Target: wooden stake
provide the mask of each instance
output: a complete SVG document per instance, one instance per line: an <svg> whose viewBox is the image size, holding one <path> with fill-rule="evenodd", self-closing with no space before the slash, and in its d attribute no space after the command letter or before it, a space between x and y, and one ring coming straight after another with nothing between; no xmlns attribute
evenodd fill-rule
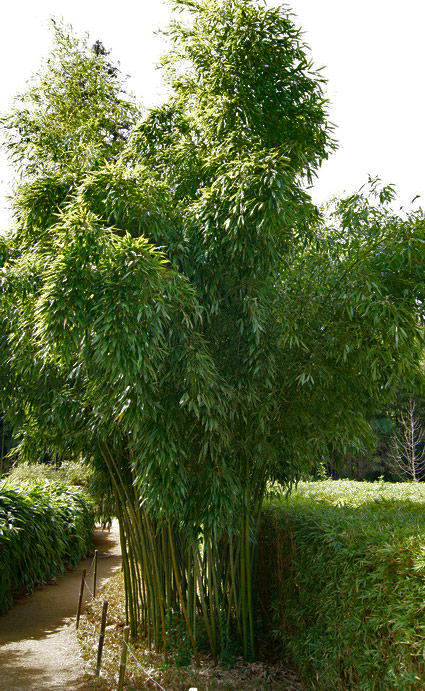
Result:
<svg viewBox="0 0 425 691"><path fill-rule="evenodd" d="M78 630L81 611L83 599L85 580L86 573L86 569L84 569L82 573L82 577L80 589L80 590L77 613L76 625L76 629Z"/></svg>
<svg viewBox="0 0 425 691"><path fill-rule="evenodd" d="M95 550L94 557L93 578L93 598L97 597L96 596L96 592L97 574L97 568L98 550Z"/></svg>
<svg viewBox="0 0 425 691"><path fill-rule="evenodd" d="M101 621L101 625L99 639L97 657L97 661L95 673L95 676L99 676L100 672L102 655L104 639L106 624L106 618L108 606L108 601L103 601L102 617Z"/></svg>
<svg viewBox="0 0 425 691"><path fill-rule="evenodd" d="M119 678L118 682L117 691L123 691L124 685L127 655L127 648L129 637L129 632L130 628L129 626L125 626L123 631L124 635L122 644L119 671Z"/></svg>

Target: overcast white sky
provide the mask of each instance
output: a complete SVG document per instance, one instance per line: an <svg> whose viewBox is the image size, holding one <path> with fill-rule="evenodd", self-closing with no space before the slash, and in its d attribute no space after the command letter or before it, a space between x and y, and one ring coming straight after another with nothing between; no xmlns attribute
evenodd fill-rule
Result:
<svg viewBox="0 0 425 691"><path fill-rule="evenodd" d="M289 4L297 15L316 66L324 66L328 82L327 95L331 102L330 117L337 126L336 134L340 148L322 168L312 196L320 202L337 193L355 190L367 180L368 174L380 175L383 180L397 185L402 203L406 204L417 194L421 194L425 206L425 178L423 172L425 163L424 108L425 42L423 36L425 21L425 0L406 0L402 3L391 0L293 0ZM131 75L129 87L146 105L153 105L161 95L160 74L154 68L164 45L152 32L166 24L170 9L159 0L117 1L101 0L16 0L12 3L3 2L0 11L0 111L7 110L15 93L23 90L26 81L39 66L41 58L48 53L50 40L48 25L50 16L62 17L80 33L88 31L93 40L101 39L121 63L123 71ZM6 193L11 174L2 156L0 160L0 229L8 224ZM269 4L278 4L277 0L269 0Z"/></svg>

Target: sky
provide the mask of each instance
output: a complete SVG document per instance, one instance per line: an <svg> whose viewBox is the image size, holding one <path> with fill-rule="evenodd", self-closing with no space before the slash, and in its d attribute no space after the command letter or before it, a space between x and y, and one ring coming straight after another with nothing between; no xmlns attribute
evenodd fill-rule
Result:
<svg viewBox="0 0 425 691"><path fill-rule="evenodd" d="M423 170L425 162L424 109L425 43L422 36L425 23L425 0L406 0L402 3L391 0L292 0L289 4L296 16L295 21L305 31L304 39L311 49L311 55L316 67L323 67L328 83L326 90L330 119L336 126L335 134L340 148L323 164L311 194L318 204L335 194L352 193L367 181L368 175L379 175L383 181L397 185L401 205L407 205L419 193L425 207L425 178ZM10 108L14 94L24 90L26 82L38 68L50 47L49 17L64 18L80 34L88 32L93 40L100 39L120 62L124 73L130 75L129 88L146 106L154 105L165 93L156 65L164 48L163 39L154 32L165 25L170 15L169 6L159 0L114 0L14 0L13 4L3 2L0 11L0 113ZM12 174L4 155L0 153L0 230L10 225L7 194ZM278 0L266 0L271 5L279 4Z"/></svg>

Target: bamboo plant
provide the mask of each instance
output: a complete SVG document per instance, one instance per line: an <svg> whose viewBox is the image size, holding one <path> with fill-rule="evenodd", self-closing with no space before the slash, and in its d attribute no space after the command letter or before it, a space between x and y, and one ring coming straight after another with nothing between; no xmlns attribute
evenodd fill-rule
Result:
<svg viewBox="0 0 425 691"><path fill-rule="evenodd" d="M245 657L254 657L256 620L253 587L257 531L263 498L271 482L291 484L336 448L363 445L370 435L366 415L387 393L390 379L417 369L422 338L418 296L422 290L420 252L423 224L421 217L394 218L387 187L376 204L363 192L336 206L330 221L324 220L305 188L334 146L320 72L314 71L299 30L286 8L270 8L249 0L173 0L177 15L167 31L171 48L162 65L170 94L168 102L144 113L125 95L117 68L101 45L78 41L67 28L55 25L56 49L23 98L32 108L17 108L2 120L9 152L22 170L14 201L16 228L8 245L1 279L2 401L21 437L21 457L30 459L48 451L64 457L82 456L104 475L114 495L121 534L127 615L133 637L142 633L150 645L167 653L173 621L182 623L196 660L205 641L216 660L236 641Z"/></svg>

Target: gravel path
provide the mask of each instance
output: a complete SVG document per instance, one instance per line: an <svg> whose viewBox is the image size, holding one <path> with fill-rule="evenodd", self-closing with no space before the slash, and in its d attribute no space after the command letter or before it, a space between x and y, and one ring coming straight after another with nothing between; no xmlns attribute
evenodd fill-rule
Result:
<svg viewBox="0 0 425 691"><path fill-rule="evenodd" d="M82 561L75 571L65 574L58 579L57 584L46 586L32 595L18 600L11 610L0 619L0 691L39 691L48 689L54 691L82 691L85 687L86 670L80 655L75 633L75 616L82 570L90 567L91 559ZM98 569L98 584L99 588L118 568L121 562L120 553L118 527L114 524L110 533L103 531L94 531L94 543L99 552Z"/></svg>

